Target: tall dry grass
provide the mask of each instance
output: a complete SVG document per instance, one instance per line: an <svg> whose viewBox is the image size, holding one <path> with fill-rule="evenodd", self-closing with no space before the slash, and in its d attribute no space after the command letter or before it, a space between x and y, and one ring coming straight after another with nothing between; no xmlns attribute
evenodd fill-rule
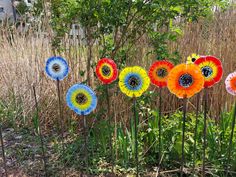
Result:
<svg viewBox="0 0 236 177"><path fill-rule="evenodd" d="M12 104L22 107L15 117L23 117L25 124L30 124L34 105L32 89L32 84L36 85L38 97L41 109L41 117L46 127L52 125L54 120L57 115L57 106L56 87L54 82L46 77L44 71L44 66L45 60L53 54L51 46L52 33L50 29L43 33L41 23L39 26L30 28L27 33L23 33L14 28L9 28L2 26L0 29L0 84L1 88L0 97L6 109ZM170 51L179 50L183 61L192 53L197 53L205 55L214 55L222 60L224 67L224 76L221 82L217 84L214 88L210 89L210 106L212 115L218 120L221 111L230 109L232 104L233 99L230 95L226 93L224 85L224 80L228 73L235 71L236 67L235 50L236 52L236 17L235 10L230 10L226 12L216 13L212 19L206 20L201 20L197 23L189 23L184 28L184 34L177 42L169 44ZM63 46L65 50L61 53L56 53L68 59L70 67L70 72L69 77L65 79L62 83L63 98L68 87L77 82L81 82L87 79L80 75L80 71L83 71L86 66L87 50L85 45L81 43L81 39L71 39L67 37L63 41ZM131 107L125 96L119 92L118 86L110 91L111 98L111 102L115 118L125 122L129 120L130 112ZM134 64L143 66L147 69L154 60L155 56L149 56L147 61L145 57L148 50L148 46L146 38L136 45L137 49L137 53L131 53L132 59L128 65ZM181 109L181 101L174 96L169 94L167 88L165 91L164 106L166 114L173 112L177 109ZM99 46L95 46L93 52L93 63L99 59ZM189 100L189 110L195 110L195 97ZM92 86L94 87L99 83L92 72ZM153 102L147 107L155 107L158 100L154 98ZM74 114L72 115L65 106L66 115L76 117ZM99 107L103 107L103 101L100 101ZM158 90L152 86L149 90ZM147 113L143 112L144 118Z"/></svg>

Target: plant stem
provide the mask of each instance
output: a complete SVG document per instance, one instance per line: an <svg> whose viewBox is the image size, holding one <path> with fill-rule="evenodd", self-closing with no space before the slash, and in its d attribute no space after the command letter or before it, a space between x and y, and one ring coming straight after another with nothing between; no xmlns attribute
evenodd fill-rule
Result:
<svg viewBox="0 0 236 177"><path fill-rule="evenodd" d="M112 174L114 171L114 160L113 151L112 138L112 134L111 119L110 104L109 93L109 89L107 84L106 87L106 93L107 109L108 116L109 132L109 139L110 153L111 157L110 157L111 159L110 160L112 167Z"/></svg>
<svg viewBox="0 0 236 177"><path fill-rule="evenodd" d="M207 104L208 90L206 87L204 90L204 123L203 138L203 157L202 172L202 176L205 177L205 169L206 153L206 141L207 125L207 113L208 109Z"/></svg>
<svg viewBox="0 0 236 177"><path fill-rule="evenodd" d="M159 136L159 168L160 170L161 162L162 148L161 136L162 132L161 120L162 118L162 88L160 88L159 91L159 117L158 122Z"/></svg>
<svg viewBox="0 0 236 177"><path fill-rule="evenodd" d="M136 112L136 99L137 98L133 97L133 106L134 116L135 132L135 152L136 168L136 177L140 176L139 175L139 168L138 153L138 127L137 129L138 125L138 121L139 122L137 113Z"/></svg>
<svg viewBox="0 0 236 177"><path fill-rule="evenodd" d="M60 89L60 82L61 81L57 80L57 87L58 103L59 115L58 124L60 124L61 128L60 134L61 132L62 146L62 153L64 158L65 156L65 150L64 139L64 135L63 131L64 133L63 122L63 114L62 109L61 98L60 94L61 96ZM65 162L63 166L64 176L66 177L66 171Z"/></svg>
<svg viewBox="0 0 236 177"><path fill-rule="evenodd" d="M44 144L43 138L42 136L40 123L39 116L39 110L37 98L36 93L35 85L33 85L33 93L35 102L36 114L37 119L38 123L38 131L40 139L41 147L42 150L42 154L44 166L45 177L48 177L47 172L47 166L45 153Z"/></svg>
<svg viewBox="0 0 236 177"><path fill-rule="evenodd" d="M185 133L185 124L186 120L187 104L187 98L185 97L183 101L184 101L183 104L183 120L182 124L183 122L182 129L182 151L181 166L181 177L183 176L183 171L185 159L184 147Z"/></svg>
<svg viewBox="0 0 236 177"><path fill-rule="evenodd" d="M194 134L194 142L193 157L193 172L195 168L196 155L196 151L197 137L198 122L199 114L200 99L200 94L197 94L197 98L196 113L195 125Z"/></svg>
<svg viewBox="0 0 236 177"><path fill-rule="evenodd" d="M87 148L88 144L88 132L86 118L84 114L82 114L82 116L84 123L84 139L85 145L84 143L85 147L84 145L85 149L85 159L86 171L88 174L88 146Z"/></svg>
<svg viewBox="0 0 236 177"><path fill-rule="evenodd" d="M234 132L236 119L236 101L235 103L233 113L232 122L232 126L230 138L229 142L228 155L227 164L227 168L226 177L227 177L229 172L230 166L231 153L232 149L233 139Z"/></svg>
<svg viewBox="0 0 236 177"><path fill-rule="evenodd" d="M0 137L1 141L2 155L4 165L5 173L6 177L8 177L8 175L6 161L5 153L4 144L2 132L2 125L0 122Z"/></svg>

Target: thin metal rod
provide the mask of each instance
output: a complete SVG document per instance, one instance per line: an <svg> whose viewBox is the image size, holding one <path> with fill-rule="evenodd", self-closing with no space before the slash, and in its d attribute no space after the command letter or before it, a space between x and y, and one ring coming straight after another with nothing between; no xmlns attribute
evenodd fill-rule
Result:
<svg viewBox="0 0 236 177"><path fill-rule="evenodd" d="M195 168L196 155L196 151L197 137L198 122L199 120L198 121L199 116L199 112L200 100L200 94L197 94L197 98L196 102L197 100L196 107L196 116L195 114L196 118L195 121L194 136L194 142L193 157L193 171Z"/></svg>
<svg viewBox="0 0 236 177"><path fill-rule="evenodd" d="M138 114L136 112L136 99L137 98L133 97L133 106L134 116L135 136L135 152L136 168L136 177L140 176L139 175L139 166L138 151L138 127L137 129L138 125L138 121L139 122L138 118Z"/></svg>
<svg viewBox="0 0 236 177"><path fill-rule="evenodd" d="M227 164L227 168L226 177L227 177L229 172L230 166L231 155L233 140L235 126L236 118L236 101L235 103L233 113L232 127L231 132L229 143L228 154Z"/></svg>
<svg viewBox="0 0 236 177"><path fill-rule="evenodd" d="M2 131L2 125L0 122L0 137L1 141L2 155L4 165L5 173L6 177L8 177L8 175L6 161L5 151L3 138Z"/></svg>
<svg viewBox="0 0 236 177"><path fill-rule="evenodd" d="M107 86L106 84L106 93L107 109L108 116L109 132L109 139L110 153L111 157L110 162L112 166L112 174L114 171L114 157L113 152L112 137L112 129L111 120L112 122L111 118L112 120L111 114L110 107L111 109L110 105L109 92L108 84Z"/></svg>
<svg viewBox="0 0 236 177"><path fill-rule="evenodd" d="M60 135L61 133L62 148L62 152L64 158L65 156L65 150L64 139L64 135L63 116L62 108L60 88L60 80L57 80L57 87L58 103L59 115L58 124L60 124L61 128ZM63 165L64 177L66 177L66 171L65 162Z"/></svg>
<svg viewBox="0 0 236 177"><path fill-rule="evenodd" d="M38 131L40 139L41 146L42 152L42 156L44 165L44 169L45 177L48 177L47 172L47 166L45 153L44 144L43 137L42 135L40 122L39 117L39 110L37 98L36 93L35 85L33 85L33 93L35 102L36 114L38 125Z"/></svg>
<svg viewBox="0 0 236 177"><path fill-rule="evenodd" d="M84 124L84 139L85 147L84 145L85 149L85 159L86 171L88 174L88 131L86 119L85 115L82 114L82 116Z"/></svg>
<svg viewBox="0 0 236 177"><path fill-rule="evenodd" d="M185 126L186 120L187 104L187 98L184 98L183 103L183 120L182 124L183 122L182 127L182 150L181 154L182 152L181 163L181 177L183 176L183 172L185 160L184 146L185 138Z"/></svg>
<svg viewBox="0 0 236 177"><path fill-rule="evenodd" d="M159 91L159 116L158 123L159 135L158 139L159 137L159 169L161 165L162 148L162 143L161 139L162 133L162 124L161 126L162 122L161 124L162 120L161 122L162 116L162 88L160 88Z"/></svg>
<svg viewBox="0 0 236 177"><path fill-rule="evenodd" d="M205 172L206 168L205 170L206 153L206 142L207 126L207 115L208 109L207 104L208 90L206 87L204 90L204 123L203 138L203 156L202 171L202 176L205 177Z"/></svg>

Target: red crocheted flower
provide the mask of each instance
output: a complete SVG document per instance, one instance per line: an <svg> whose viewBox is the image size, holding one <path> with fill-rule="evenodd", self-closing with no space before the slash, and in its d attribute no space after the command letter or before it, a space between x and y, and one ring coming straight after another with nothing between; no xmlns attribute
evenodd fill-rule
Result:
<svg viewBox="0 0 236 177"><path fill-rule="evenodd" d="M97 64L96 68L96 72L97 76L103 83L104 84L109 84L116 80L118 75L118 71L117 66L113 60L112 59L104 58L102 59L100 59Z"/></svg>
<svg viewBox="0 0 236 177"><path fill-rule="evenodd" d="M222 64L220 60L213 56L202 56L194 62L196 64L201 68L202 74L204 77L204 87L207 88L212 87L212 86L220 81L223 75L223 71Z"/></svg>
<svg viewBox="0 0 236 177"><path fill-rule="evenodd" d="M166 87L167 85L167 81L169 72L171 71L174 66L171 62L164 60L160 60L162 61L157 61L152 64L149 70L149 72L148 74L150 78L152 84L153 84L159 87Z"/></svg>

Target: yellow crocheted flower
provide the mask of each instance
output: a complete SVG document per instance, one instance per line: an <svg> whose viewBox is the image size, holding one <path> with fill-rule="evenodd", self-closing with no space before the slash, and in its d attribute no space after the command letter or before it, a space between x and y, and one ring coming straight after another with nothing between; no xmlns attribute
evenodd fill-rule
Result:
<svg viewBox="0 0 236 177"><path fill-rule="evenodd" d="M191 64L195 62L196 60L200 58L200 56L194 53L193 54L187 57L187 64Z"/></svg>
<svg viewBox="0 0 236 177"><path fill-rule="evenodd" d="M133 66L135 67L127 67L121 71L120 75L119 76L119 85L121 92L122 92L128 96L131 97L140 97L148 88L150 84L150 80L147 73L143 68L138 66Z"/></svg>

